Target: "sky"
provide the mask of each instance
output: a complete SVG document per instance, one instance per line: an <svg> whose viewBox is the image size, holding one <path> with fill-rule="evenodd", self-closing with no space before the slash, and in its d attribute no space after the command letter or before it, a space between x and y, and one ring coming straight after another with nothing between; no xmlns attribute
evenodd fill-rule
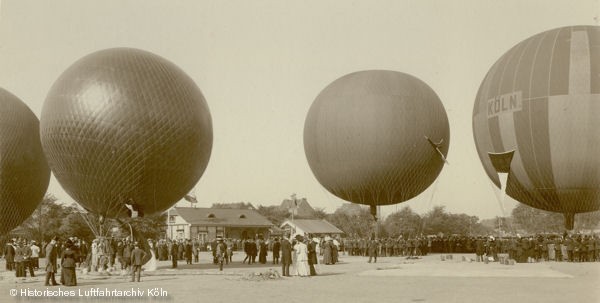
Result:
<svg viewBox="0 0 600 303"><path fill-rule="evenodd" d="M447 112L450 128L449 162L432 185L417 197L397 205L380 207L384 216L407 206L421 214L440 204L453 213L466 213L483 219L506 215L518 203L509 198L500 202L479 160L473 139L472 114L476 93L485 75L497 59L514 45L539 32L570 25L598 25L600 3L596 0L543 0L371 1L314 0L302 1L267 0L193 1L104 0L88 1L0 0L0 86L22 99L39 118L46 95L57 77L76 60L92 52L112 47L132 47L152 52L173 62L186 72L202 90L211 112L214 138L210 161L201 179L192 190L199 200L198 207L208 207L214 203L250 202L256 205L276 205L294 193L300 198L305 197L311 205L332 212L344 203L321 186L311 172L303 149L303 129L308 110L320 91L337 78L356 71L378 69L392 70L410 74L424 81L438 94ZM73 202L53 176L47 191L63 202Z"/></svg>

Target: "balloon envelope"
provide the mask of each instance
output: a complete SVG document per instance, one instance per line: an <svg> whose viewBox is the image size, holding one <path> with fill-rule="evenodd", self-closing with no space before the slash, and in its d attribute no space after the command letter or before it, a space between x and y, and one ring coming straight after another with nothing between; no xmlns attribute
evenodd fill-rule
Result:
<svg viewBox="0 0 600 303"><path fill-rule="evenodd" d="M48 186L50 177L50 171L43 153L39 133L39 120L27 106L19 99L7 91L0 88L0 234L6 234L26 220L33 212L42 200Z"/></svg>
<svg viewBox="0 0 600 303"><path fill-rule="evenodd" d="M497 171L490 159L489 154L500 154L513 151L506 189L508 195L521 202L540 209L568 214L599 210L600 205L600 111L600 26L571 26L551 30L533 36L516 45L506 53L493 65L480 86L473 112L473 128L475 141L479 155L487 174L496 185L500 186Z"/></svg>
<svg viewBox="0 0 600 303"><path fill-rule="evenodd" d="M147 214L162 212L182 198L197 182L207 166L212 146L212 121L207 104L199 88L184 72L172 63L156 55L136 49L117 48L96 52L82 58L67 69L53 85L47 96L42 113L41 124L42 143L50 166L60 184L75 200L88 210L107 217L116 217L129 214L127 203Z"/></svg>
<svg viewBox="0 0 600 303"><path fill-rule="evenodd" d="M304 134L304 148L309 165L318 181L329 191L340 198L351 202L373 206L400 203L416 196L423 191L436 179L444 163L443 156L447 155L449 143L449 125L443 105L433 90L426 84L413 76L395 71L372 70L352 73L335 80L319 94L309 110L305 123Z"/></svg>

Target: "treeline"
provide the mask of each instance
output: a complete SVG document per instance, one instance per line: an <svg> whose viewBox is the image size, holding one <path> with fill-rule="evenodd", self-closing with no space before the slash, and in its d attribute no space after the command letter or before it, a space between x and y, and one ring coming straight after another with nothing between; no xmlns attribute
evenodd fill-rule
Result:
<svg viewBox="0 0 600 303"><path fill-rule="evenodd" d="M530 235L542 233L550 233L561 234L565 232L565 220L563 214L544 211L520 203L508 217L498 217L481 221L477 216L471 216L463 213L459 214L448 212L444 206L436 206L431 210L421 215L414 212L410 207L406 206L377 222L377 232L380 237L396 237L401 235L406 238L417 235L510 235ZM322 209L316 208L311 218L327 220L350 236L368 237L373 232L372 219L368 207L351 203L345 203L332 213L327 213ZM590 232L600 228L600 211L576 214L575 219L575 232ZM246 202L245 207L250 206L277 225L290 218L291 216L289 211L279 206L261 206L255 208Z"/></svg>
<svg viewBox="0 0 600 303"><path fill-rule="evenodd" d="M560 213L549 212L530 207L524 204L520 204L511 211L511 217L504 219L509 224L503 224L509 228L518 232L522 232L530 234L545 233L560 233L564 232L565 220L564 216ZM579 232L590 232L599 229L600 219L600 211L594 211L596 212L580 213L575 215L575 222L574 231ZM502 220L500 217L495 220Z"/></svg>
<svg viewBox="0 0 600 303"><path fill-rule="evenodd" d="M421 215L414 212L410 207L406 206L377 222L376 230L379 237L397 237L401 235L406 238L421 235L466 235L564 233L564 218L562 214L549 212L533 208L520 203L512 212L510 217L499 217L482 221L476 216L450 213L442 206L436 206L426 213ZM55 235L66 237L73 236L90 241L98 234L103 235L115 234L120 237L128 237L131 229L135 229L147 238L159 238L163 236L166 226L166 213L140 218L102 221L95 215L88 213L76 204L66 205L58 202L54 196L46 195L38 207L28 219L4 238L17 236L40 241L47 241ZM370 237L374 231L373 221L367 206L346 202L332 213L327 213L321 208L316 208L308 217L296 216L295 219L325 219L343 231L347 236ZM248 202L216 203L211 206L217 208L254 209L277 226L292 217L289 210L278 205L272 206L255 206ZM575 215L575 231L589 232L598 229L600 221L600 211Z"/></svg>
<svg viewBox="0 0 600 303"><path fill-rule="evenodd" d="M166 213L142 218L132 218L123 219L119 222L115 220L102 220L96 215L89 213L74 203L69 205L59 203L53 195L47 194L30 217L18 227L13 230L9 235L2 235L1 239L2 243L9 237L20 237L35 240L39 243L48 242L52 237L57 236L64 238L69 237L75 237L86 240L89 244L97 235L111 235L115 234L119 237L126 237L130 235L133 228L147 238L158 238L164 234L166 223Z"/></svg>
<svg viewBox="0 0 600 303"><path fill-rule="evenodd" d="M454 214L447 212L443 206L436 206L429 212L422 216L414 212L410 207L406 206L399 211L392 214L377 222L377 233L379 237L396 237L402 235L406 237L419 235L440 234L450 235L455 234L475 234L488 233L492 230L481 224L478 217L464 214ZM316 208L310 219L325 219L343 231L349 236L368 237L374 232L373 220L368 207L351 203L345 203L329 215L322 208ZM290 211L279 206L259 206L256 210L277 225L281 224L285 220L291 217ZM295 217L299 219L304 217Z"/></svg>

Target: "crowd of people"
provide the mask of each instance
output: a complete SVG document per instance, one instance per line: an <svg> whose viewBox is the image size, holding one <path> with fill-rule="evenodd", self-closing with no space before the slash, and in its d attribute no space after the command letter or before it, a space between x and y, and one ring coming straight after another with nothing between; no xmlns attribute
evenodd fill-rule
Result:
<svg viewBox="0 0 600 303"><path fill-rule="evenodd" d="M67 286L77 285L76 268L82 268L89 272L101 272L121 269L130 273L132 281L139 281L142 264L148 259L147 250L159 261L171 260L173 269L177 267L178 261L185 260L187 264L199 263L200 252L207 251L212 252L212 264L218 264L220 269L232 262L233 253L242 252L246 255L241 264L266 264L281 265L283 276L306 276L317 275L318 265L332 265L338 262L339 254L369 257L368 262L377 262L377 257L419 257L432 253L453 253L474 254L476 261L498 261L500 253L517 262L563 261L574 262L600 262L600 237L596 235L566 234L560 235L546 235L516 236L496 238L492 236L429 236L386 238L377 239L361 237L336 238L328 237L312 237L298 234L293 237L288 235L264 239L260 236L244 240L218 237L211 241L203 242L195 240L149 240L144 250L137 242L126 239L104 238L96 238L89 245L84 240L73 237L61 241L57 238L39 244L35 241L22 238L15 238L7 242L2 252L6 261L6 270L15 272L16 277L26 278L28 272L31 277L35 277L35 271L40 270L40 257L45 259L46 285L57 285L54 274L61 268L60 283Z"/></svg>
<svg viewBox="0 0 600 303"><path fill-rule="evenodd" d="M177 268L178 262L184 260L189 264L199 263L198 255L203 251L212 252L212 264L218 264L221 269L223 265L227 265L232 262L233 253L245 253L242 264L252 265L257 263L264 264L282 265L282 272L283 276L297 275L302 276L318 274L315 265L320 264L330 265L338 262L339 241L330 237L310 237L306 235L297 235L291 238L287 235L265 239L261 236L241 240L235 239L218 237L211 241L202 242L197 240L185 239L173 240L167 239L158 241L155 248L159 261L171 260L173 268ZM306 260L306 266L303 265Z"/></svg>
<svg viewBox="0 0 600 303"><path fill-rule="evenodd" d="M18 239L13 239L7 243L4 249L4 254L6 261L6 270L15 271L16 277L27 277L27 271L29 271L31 277L35 277L34 271L39 268L40 247L36 245L36 241L29 241L20 238Z"/></svg>
<svg viewBox="0 0 600 303"><path fill-rule="evenodd" d="M419 257L432 253L458 253L475 254L477 261L484 261L484 257L492 261L499 261L498 254L507 254L509 258L521 263L526 262L554 261L585 262L600 261L600 237L596 235L567 234L559 235L540 235L523 236L518 235L498 238L491 236L459 236L455 235L447 237L441 236L422 236L405 238L401 237L395 238L370 239L357 237L345 238L342 243L341 249L343 253L355 256L377 256L381 257L392 256Z"/></svg>
<svg viewBox="0 0 600 303"><path fill-rule="evenodd" d="M61 268L60 284L67 286L77 286L75 270L76 264L79 260L79 256L76 252L72 239L68 239L59 246L57 242L57 238L53 238L49 243L42 243L42 248L38 246L35 240L29 241L23 238L14 238L7 242L4 248L4 257L6 262L5 266L7 271L15 271L15 277L26 278L29 271L31 277L35 277L35 271L39 269L39 258L45 258L45 271L46 273L45 286L58 285L55 276L59 263ZM60 263L57 262L60 256Z"/></svg>
<svg viewBox="0 0 600 303"><path fill-rule="evenodd" d="M60 268L60 284L67 286L77 286L76 269L83 267L86 271L101 272L118 267L131 272L132 281L140 279L141 267L146 260L146 253L137 242L132 242L126 239L120 240L109 238L95 238L89 246L84 240L70 237L62 241L57 237L53 237L49 242L42 242L40 248L35 240L29 241L23 238L14 238L8 241L4 247L3 254L7 271L15 271L15 277L26 278L29 271L31 277L35 277L35 271L40 269L40 258L45 259L45 269L46 275L45 286L53 286L58 285L55 275Z"/></svg>

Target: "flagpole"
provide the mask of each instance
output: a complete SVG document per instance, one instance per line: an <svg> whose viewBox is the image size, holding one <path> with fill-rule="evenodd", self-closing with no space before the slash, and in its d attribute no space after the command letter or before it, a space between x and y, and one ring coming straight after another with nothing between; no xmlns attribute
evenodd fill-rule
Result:
<svg viewBox="0 0 600 303"><path fill-rule="evenodd" d="M296 227L294 221L294 213L296 212L297 206L296 195L295 193L291 195L291 196L293 200L292 213L291 222L292 220L292 225L294 228L294 235L296 232ZM292 236L291 234L290 236Z"/></svg>

